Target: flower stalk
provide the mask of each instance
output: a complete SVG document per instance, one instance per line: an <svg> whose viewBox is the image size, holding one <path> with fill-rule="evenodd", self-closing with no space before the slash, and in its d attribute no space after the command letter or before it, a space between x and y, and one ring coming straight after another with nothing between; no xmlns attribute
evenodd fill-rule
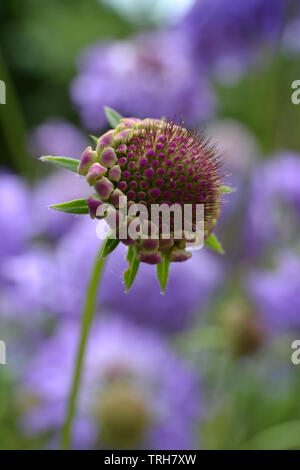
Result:
<svg viewBox="0 0 300 470"><path fill-rule="evenodd" d="M70 394L67 406L67 410L64 425L62 431L62 448L66 450L70 449L72 437L72 426L76 411L76 403L82 376L82 370L86 347L94 316L95 309L98 290L104 266L106 259L104 255L108 239L108 237L103 243L97 256L93 267L87 291L86 296L82 319L80 335L77 352Z"/></svg>

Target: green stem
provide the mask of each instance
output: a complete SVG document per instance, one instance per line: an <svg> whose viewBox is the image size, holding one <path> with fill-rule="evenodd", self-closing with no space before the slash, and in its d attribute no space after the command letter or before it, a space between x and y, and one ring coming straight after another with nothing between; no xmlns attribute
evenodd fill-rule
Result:
<svg viewBox="0 0 300 470"><path fill-rule="evenodd" d="M87 291L81 326L81 332L78 347L70 395L67 410L66 417L62 432L62 448L65 450L70 449L72 425L76 409L76 402L81 380L82 368L86 346L94 315L96 303L98 288L106 258L102 257L105 240L98 254L93 267Z"/></svg>

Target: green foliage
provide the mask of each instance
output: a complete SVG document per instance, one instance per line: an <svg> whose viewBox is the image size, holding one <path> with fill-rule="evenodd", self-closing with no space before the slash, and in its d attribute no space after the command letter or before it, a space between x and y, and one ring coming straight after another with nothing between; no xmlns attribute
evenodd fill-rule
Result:
<svg viewBox="0 0 300 470"><path fill-rule="evenodd" d="M140 262L137 258L135 248L131 245L128 249L126 259L129 263L129 267L128 268L124 273L124 280L127 293L130 289L134 281L137 274Z"/></svg>
<svg viewBox="0 0 300 470"><path fill-rule="evenodd" d="M86 199L76 199L78 200L74 200L50 206L50 208L54 210L71 214L89 214L89 210L87 204Z"/></svg>
<svg viewBox="0 0 300 470"><path fill-rule="evenodd" d="M170 261L167 255L164 252L163 257L163 261L157 265L157 275L160 285L162 289L162 293L164 293L166 288L169 276L169 273Z"/></svg>
<svg viewBox="0 0 300 470"><path fill-rule="evenodd" d="M115 110L107 106L104 107L104 108L106 116L108 122L112 128L116 128L122 118L122 115Z"/></svg>
<svg viewBox="0 0 300 470"><path fill-rule="evenodd" d="M300 76L300 62L297 57L284 57L276 51L275 55L271 54L257 67L253 67L247 70L245 76L231 86L223 86L219 82L216 86L222 108L221 113L222 117L236 120L246 125L253 134L258 138L264 153L268 156L272 152L283 148L300 151L299 131L300 119L299 107L291 102L291 83Z"/></svg>
<svg viewBox="0 0 300 470"><path fill-rule="evenodd" d="M120 240L108 237L103 244L102 249L101 255L103 258L107 256L114 251L120 242Z"/></svg>
<svg viewBox="0 0 300 470"><path fill-rule="evenodd" d="M220 242L215 234L211 233L207 239L205 240L205 244L206 246L220 254L224 254L225 253L223 248Z"/></svg>
<svg viewBox="0 0 300 470"><path fill-rule="evenodd" d="M0 41L10 68L17 72L17 88L26 113L26 118L30 125L38 124L47 116L63 116L74 119L74 113L71 107L68 90L70 82L75 75L78 56L84 49L92 43L108 38L123 38L134 32L135 27L111 9L97 0L76 0L75 4L72 0L53 0L49 1L29 0L22 2L18 0L1 0L3 11L0 27ZM26 50L26 54L19 52Z"/></svg>
<svg viewBox="0 0 300 470"><path fill-rule="evenodd" d="M42 448L49 438L49 436L44 433L29 436L23 434L20 426L19 419L22 412L23 412L31 406L31 401L30 397L17 393L18 387L14 377L7 373L4 367L0 366L0 420L1 424L0 429L0 450L28 450Z"/></svg>
<svg viewBox="0 0 300 470"><path fill-rule="evenodd" d="M70 158L62 157L44 156L39 159L42 160L40 161L53 163L61 167L71 171L77 173L78 166L80 162L79 160Z"/></svg>
<svg viewBox="0 0 300 470"><path fill-rule="evenodd" d="M221 193L230 193L234 192L234 188L224 185L222 185L220 189Z"/></svg>

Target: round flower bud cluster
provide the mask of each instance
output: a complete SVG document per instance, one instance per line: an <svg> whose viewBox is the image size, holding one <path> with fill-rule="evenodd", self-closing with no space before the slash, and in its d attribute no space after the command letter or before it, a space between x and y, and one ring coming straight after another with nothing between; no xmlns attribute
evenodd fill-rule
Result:
<svg viewBox="0 0 300 470"><path fill-rule="evenodd" d="M166 254L170 261L184 261L191 257L191 253L186 251L187 243L195 240L195 233L198 221L196 207L199 203L204 207L204 239L210 234L215 226L220 212L221 197L220 189L222 176L219 171L221 165L219 157L215 150L204 137L187 131L184 127L162 120L149 119L123 118L115 129L107 132L98 139L96 150L89 147L83 153L78 169L79 175L85 175L89 184L94 187L96 194L87 200L91 218L100 217L98 208L105 203L111 204L120 216L120 198L125 196L128 211L133 204L140 204L146 207L149 218L144 219L139 228L141 235L135 238L128 236L120 237L117 229L116 234L125 245L135 245L139 261L158 265L162 260L162 253ZM166 228L160 212L158 225L150 221L151 207L154 203L171 209L174 204L180 205L183 225L184 204L190 204L191 210L190 233L182 227L178 230L174 218L174 211L170 210L170 226ZM134 218L129 216L121 221L128 226ZM151 234L147 239L144 235L145 231Z"/></svg>

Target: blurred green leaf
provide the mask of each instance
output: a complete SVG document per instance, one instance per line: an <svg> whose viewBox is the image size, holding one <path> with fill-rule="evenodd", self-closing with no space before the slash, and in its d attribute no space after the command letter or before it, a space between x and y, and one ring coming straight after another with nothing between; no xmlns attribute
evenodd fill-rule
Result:
<svg viewBox="0 0 300 470"><path fill-rule="evenodd" d="M44 156L39 159L44 162L49 162L55 164L68 170L77 173L78 166L80 162L79 160L70 158L62 157Z"/></svg>
<svg viewBox="0 0 300 470"><path fill-rule="evenodd" d="M261 432L251 439L244 444L241 448L249 450L281 450L300 449L300 421L293 421L291 422L283 423L274 426Z"/></svg>
<svg viewBox="0 0 300 470"><path fill-rule="evenodd" d="M225 252L220 242L216 236L216 235L212 233L209 236L205 241L205 245L211 249L219 253L220 254L224 254Z"/></svg>
<svg viewBox="0 0 300 470"><path fill-rule="evenodd" d="M220 189L221 193L230 193L234 192L234 188L224 185L222 185Z"/></svg>
<svg viewBox="0 0 300 470"><path fill-rule="evenodd" d="M96 136L92 135L89 136L96 145L98 141L98 138Z"/></svg>
<svg viewBox="0 0 300 470"><path fill-rule="evenodd" d="M87 199L79 199L75 200L59 204L50 206L51 209L62 212L74 214L88 214L89 212L88 206L86 200Z"/></svg>
<svg viewBox="0 0 300 470"><path fill-rule="evenodd" d="M128 268L124 273L124 280L127 293L128 292L132 285L138 272L139 264L140 263L136 256L135 248L131 245L128 249L126 259L129 263L129 267Z"/></svg>
<svg viewBox="0 0 300 470"><path fill-rule="evenodd" d="M116 128L122 118L122 115L113 109L107 106L104 106L104 108L107 120L111 126L112 128Z"/></svg>

